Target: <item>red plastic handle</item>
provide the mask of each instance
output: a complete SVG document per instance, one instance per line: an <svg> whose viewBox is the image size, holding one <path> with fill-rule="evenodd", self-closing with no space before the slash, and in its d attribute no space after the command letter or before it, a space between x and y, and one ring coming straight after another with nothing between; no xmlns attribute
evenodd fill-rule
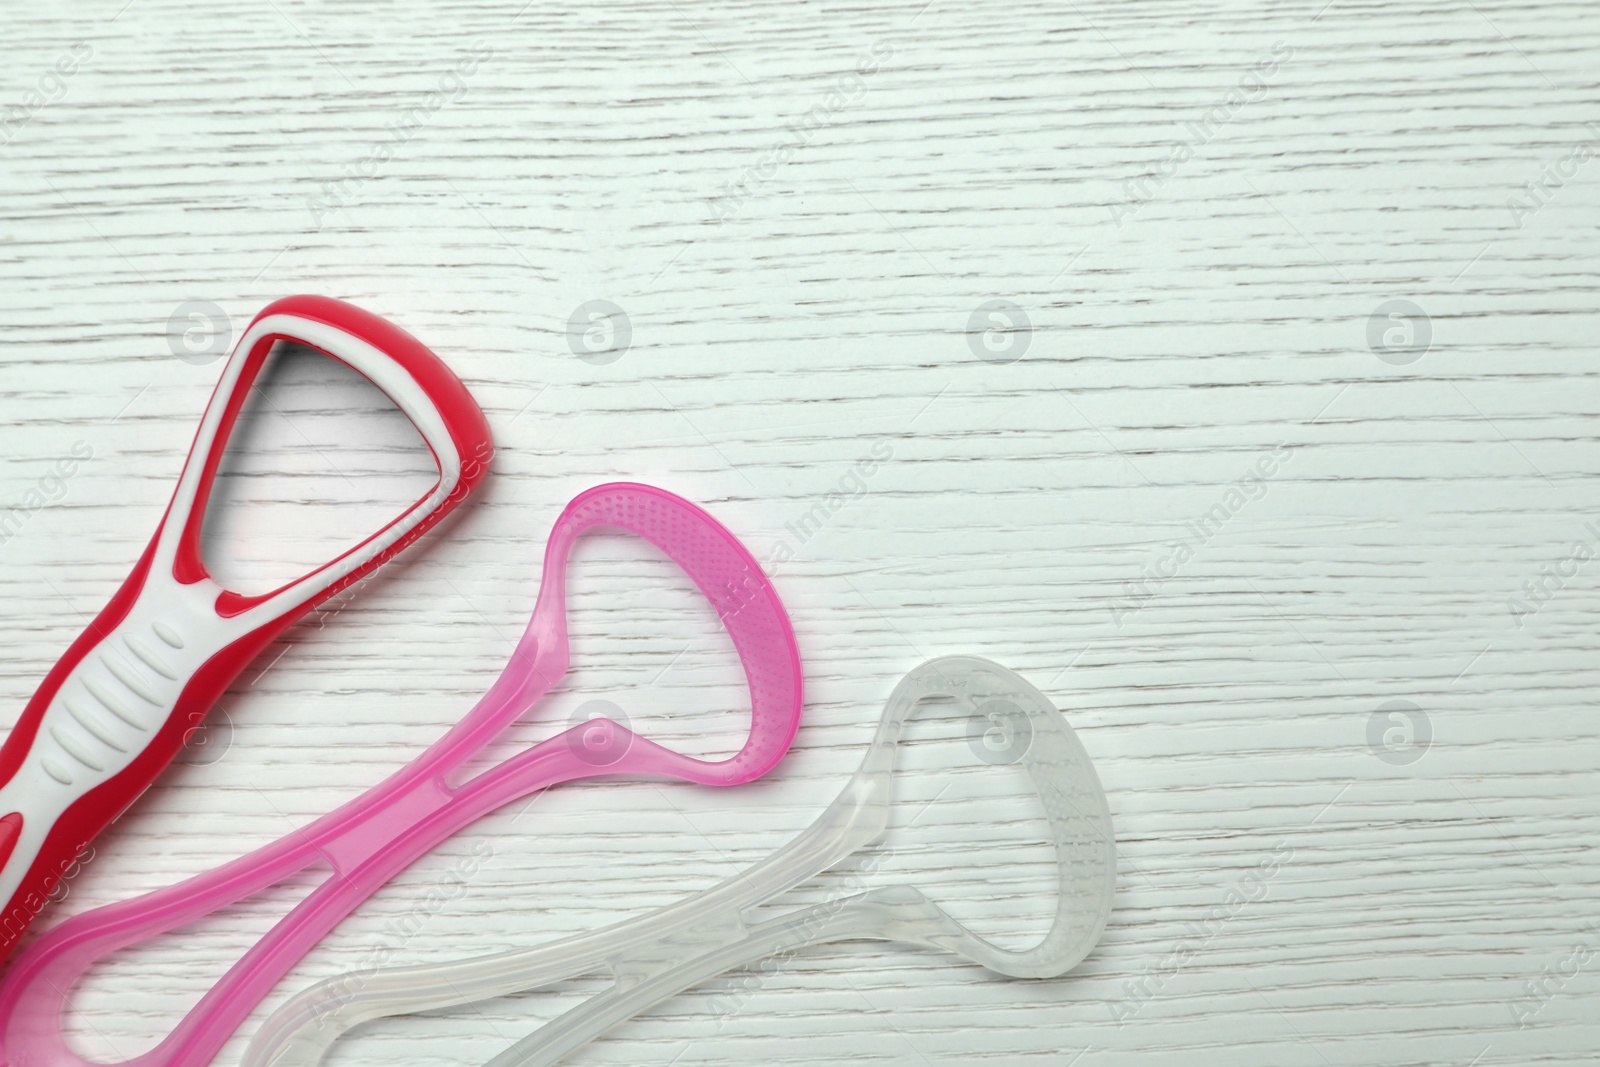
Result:
<svg viewBox="0 0 1600 1067"><path fill-rule="evenodd" d="M486 474L493 452L487 421L465 387L433 353L395 325L354 306L322 296L293 296L269 304L245 330L206 409L174 496L153 538L124 584L47 675L0 749L0 885L15 883L0 919L0 960L7 956L61 878L91 841L147 788L246 665L288 625L408 546L458 505ZM278 341L302 343L349 365L372 380L411 418L433 453L441 474L436 487L384 528L321 567L265 595L247 596L222 588L208 574L199 555L199 531L216 470L250 388Z"/></svg>

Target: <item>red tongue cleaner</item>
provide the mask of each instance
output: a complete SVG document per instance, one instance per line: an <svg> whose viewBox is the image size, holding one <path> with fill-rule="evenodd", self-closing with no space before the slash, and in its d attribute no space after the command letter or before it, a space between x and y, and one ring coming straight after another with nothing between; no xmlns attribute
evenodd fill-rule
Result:
<svg viewBox="0 0 1600 1067"><path fill-rule="evenodd" d="M288 626L401 551L455 507L483 476L492 453L487 421L460 381L426 347L396 326L353 306L322 297L298 296L272 302L251 322L223 367L162 522L123 585L46 675L0 746L0 959L7 955L91 841L144 792L247 664ZM430 491L365 539L266 594L246 596L213 580L202 563L198 542L207 501L240 411L273 349L283 342L296 342L332 357L372 383L395 404L427 442L438 475Z"/></svg>

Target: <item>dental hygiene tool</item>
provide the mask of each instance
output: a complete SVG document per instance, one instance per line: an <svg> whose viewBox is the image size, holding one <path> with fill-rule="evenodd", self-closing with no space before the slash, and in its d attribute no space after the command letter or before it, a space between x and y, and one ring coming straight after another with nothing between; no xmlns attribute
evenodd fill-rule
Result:
<svg viewBox="0 0 1600 1067"><path fill-rule="evenodd" d="M615 984L551 1021L488 1062L487 1067L549 1067L648 1007L727 971L808 946L847 940L883 940L940 950L1014 978L1047 978L1065 973L1082 960L1099 940L1111 911L1116 869L1110 813L1094 768L1070 726L1046 697L1013 672L977 656L949 656L928 661L907 674L894 689L862 765L837 798L809 828L776 854L700 894L643 916L539 947L454 961L347 974L323 981L294 996L269 1017L248 1046L242 1067L315 1067L339 1036L358 1024L381 1017L465 1005L597 973L612 975ZM973 719L975 742L993 732L1005 742L998 762L1021 762L1042 803L1055 853L1058 896L1049 932L1031 948L1012 952L969 930L913 885L896 885L805 908L782 912L770 902L884 837L893 804L897 741L918 704L928 700L957 702Z"/></svg>
<svg viewBox="0 0 1600 1067"><path fill-rule="evenodd" d="M580 493L560 514L547 547L533 616L502 675L473 709L426 752L371 790L306 827L237 860L171 887L75 916L45 934L15 960L0 989L0 1062L13 1067L96 1067L69 1049L62 1031L66 1001L85 972L105 956L214 912L319 862L334 871L240 959L155 1048L121 1063L127 1067L203 1067L301 957L358 905L439 842L503 805L555 784L604 775L652 776L720 787L747 782L771 770L792 743L802 707L801 667L794 634L775 591L751 554L711 516L682 498L650 486L615 482ZM449 776L559 683L569 668L565 583L567 559L578 536L596 527L620 528L649 540L682 568L714 606L746 671L752 712L750 733L739 752L723 761L703 761L663 747L604 717L584 721L455 786Z"/></svg>
<svg viewBox="0 0 1600 1067"><path fill-rule="evenodd" d="M120 589L44 678L0 749L0 961L6 957L88 844L148 788L240 672L286 627L405 548L459 504L486 473L493 450L485 417L462 384L438 358L413 337L377 316L328 297L294 296L271 303L252 320L228 360L202 419L169 506L153 538ZM440 474L434 487L391 523L323 566L265 595L241 595L214 581L201 559L199 541L205 510L228 439L256 377L279 341L309 346L365 375L409 417L433 454Z"/></svg>

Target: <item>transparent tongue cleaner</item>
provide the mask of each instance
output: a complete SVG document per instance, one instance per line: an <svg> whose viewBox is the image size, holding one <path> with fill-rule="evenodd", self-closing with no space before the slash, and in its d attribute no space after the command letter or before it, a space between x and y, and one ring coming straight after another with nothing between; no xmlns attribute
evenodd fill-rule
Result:
<svg viewBox="0 0 1600 1067"><path fill-rule="evenodd" d="M220 461L201 529L201 555L212 576L223 586L245 595L269 593L332 560L392 522L438 482L438 467L412 421L368 378L339 361L306 346L281 341L275 345L243 405Z"/></svg>
<svg viewBox="0 0 1600 1067"><path fill-rule="evenodd" d="M1042 800L1021 759L1031 739L1028 720L1015 703L1004 699L972 702L947 698L921 700L908 719L897 747L892 804L884 837L816 880L832 893L899 884L913 884L970 932L1011 951L1037 944L1050 927L1058 889L1057 856Z"/></svg>
<svg viewBox="0 0 1600 1067"><path fill-rule="evenodd" d="M497 1055L489 1067L533 1067L555 1063L627 1018L725 972L815 944L859 939L888 940L942 950L1010 976L1032 978L1063 975L1093 949L1109 917L1115 878L1115 852L1108 806L1089 758L1061 714L1038 691L1004 667L978 657L952 656L929 661L908 674L896 687L860 768L833 803L789 845L712 889L640 917L536 948L330 979L295 996L263 1024L246 1053L243 1067L312 1067L344 1029L382 1016L469 1004L520 990L547 988L574 977L608 971L616 983Z"/></svg>

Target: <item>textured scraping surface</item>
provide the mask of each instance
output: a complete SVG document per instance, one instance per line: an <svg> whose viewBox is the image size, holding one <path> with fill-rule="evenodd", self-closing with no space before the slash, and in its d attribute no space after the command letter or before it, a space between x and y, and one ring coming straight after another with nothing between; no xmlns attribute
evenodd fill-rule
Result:
<svg viewBox="0 0 1600 1067"><path fill-rule="evenodd" d="M646 537L681 566L712 603L733 640L749 682L752 726L747 743L717 770L718 777L730 782L743 781L769 770L784 753L796 729L802 690L801 670L795 656L793 629L759 564L735 538L700 509L659 492L619 486L586 498L569 513L575 530L597 526L612 526Z"/></svg>

